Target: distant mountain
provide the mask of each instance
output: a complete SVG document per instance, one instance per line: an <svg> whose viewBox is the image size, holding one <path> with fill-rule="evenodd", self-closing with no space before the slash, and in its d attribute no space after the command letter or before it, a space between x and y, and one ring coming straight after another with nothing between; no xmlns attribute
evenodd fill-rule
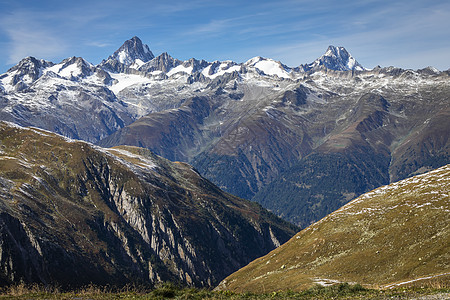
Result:
<svg viewBox="0 0 450 300"><path fill-rule="evenodd" d="M141 65L153 59L154 55L149 48L148 45L143 44L139 38L135 36L131 39L124 42L124 44L107 59L106 62L114 60L118 61L118 62L127 66L136 65Z"/></svg>
<svg viewBox="0 0 450 300"><path fill-rule="evenodd" d="M126 104L119 100L107 87L113 80L107 72L89 63L81 58L71 57L57 64L29 57L24 59L16 66L12 68L6 73L0 76L0 119L13 122L23 126L33 125L42 128L74 138L95 142L133 121L132 115L128 111Z"/></svg>
<svg viewBox="0 0 450 300"><path fill-rule="evenodd" d="M228 192L257 201L284 218L305 227L366 191L450 163L449 121L448 96L450 92L449 71L441 72L432 68L413 71L391 67L366 69L343 47L330 46L324 54L312 63L291 67L269 58L255 57L242 64L230 61L179 60L164 52L153 59L138 37L125 43L106 60L95 67L81 58L69 58L58 64L29 58L0 77L0 118L25 126L32 125L75 138L85 140L109 147L123 144L145 147L168 159L189 162L203 175Z"/></svg>
<svg viewBox="0 0 450 300"><path fill-rule="evenodd" d="M450 186L450 164L436 170L381 187L361 196L300 232L285 244L228 277L219 285L219 289L250 292L288 290L302 290L314 284L330 284L340 282L354 282L373 287L384 287L427 279L450 273L450 263L448 256L450 249L450 232L448 215L450 210L449 194Z"/></svg>
<svg viewBox="0 0 450 300"><path fill-rule="evenodd" d="M91 283L105 285L135 283L154 284L163 281L206 287L215 285L226 276L288 240L298 229L294 226L281 220L258 205L223 192L185 163L173 163L155 155L146 149L126 146L104 149L85 142L68 139L50 132L35 128L25 128L0 121L0 270L0 286L22 282L58 285L64 287L74 287Z"/></svg>
<svg viewBox="0 0 450 300"><path fill-rule="evenodd" d="M1 86L4 91L14 92L19 92L28 88L30 84L38 79L42 74L42 69L54 66L54 63L43 60L38 60L32 57L27 57L19 62L16 66L12 67L8 72L10 74L3 74L0 78L5 79Z"/></svg>
<svg viewBox="0 0 450 300"><path fill-rule="evenodd" d="M362 65L358 63L344 47L336 47L330 45L327 50L326 53L312 63L307 65L306 69L311 70L316 70L322 67L326 69L334 70L339 71L349 71L351 70L362 71L366 70Z"/></svg>

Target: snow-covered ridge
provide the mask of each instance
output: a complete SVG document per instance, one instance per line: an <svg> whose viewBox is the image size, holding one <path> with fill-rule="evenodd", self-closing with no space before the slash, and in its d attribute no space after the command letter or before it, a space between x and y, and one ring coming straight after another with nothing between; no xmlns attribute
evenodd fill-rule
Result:
<svg viewBox="0 0 450 300"><path fill-rule="evenodd" d="M124 165L125 165L132 170L141 172L142 171L148 171L153 170L154 172L157 168L156 163L152 160L146 157L139 155L133 153L124 149L116 148L103 148L88 142L80 140L74 140L50 131L44 129L33 127L24 127L11 122L5 121L0 121L0 127L6 126L12 128L14 128L20 131L30 131L43 137L57 138L69 143L78 143L82 144L81 149L85 147L107 154L110 157ZM15 159L17 158L1 156L0 159Z"/></svg>
<svg viewBox="0 0 450 300"><path fill-rule="evenodd" d="M166 52L156 58L147 45L143 44L139 38L134 37L125 43L106 60L96 66L81 58L71 57L57 64L37 60L33 58L27 58L6 73L0 76L0 89L7 93L11 93L29 88L37 79L43 76L60 78L72 81L79 81L86 84L105 85L116 94L130 86L146 84L163 80L177 79L181 76L190 76L191 80L214 80L218 77L235 72L242 74L250 73L254 75L241 77L253 79L268 77L268 78L297 80L303 78L306 72L313 73L322 72L323 68L338 71L345 71L354 70L362 72L369 71L359 64L344 47L329 46L326 53L311 63L294 68L288 67L280 62L269 58L255 57L244 63L236 63L232 61L219 61L209 62L193 59L182 61L172 58ZM430 67L420 71L425 74L436 75L440 72ZM319 80L328 77L321 74Z"/></svg>
<svg viewBox="0 0 450 300"><path fill-rule="evenodd" d="M94 66L82 58L73 57L64 60L60 63L52 66L43 70L42 73L45 74L49 72L52 72L58 75L67 79L84 76L85 77L89 75L93 72Z"/></svg>
<svg viewBox="0 0 450 300"><path fill-rule="evenodd" d="M110 148L106 149L106 151L118 157L123 156L127 157L129 161L132 161L135 166L138 166L146 170L154 169L157 167L156 166L155 162L149 159L139 155L134 154L126 150L117 148Z"/></svg>
<svg viewBox="0 0 450 300"><path fill-rule="evenodd" d="M336 70L341 71L348 71L352 70L361 71L367 70L363 66L358 63L354 57L352 57L350 53L343 47L329 46L325 54L317 59L312 63L308 65L308 68L313 69L318 68L322 66L328 69Z"/></svg>
<svg viewBox="0 0 450 300"><path fill-rule="evenodd" d="M290 75L292 71L292 69L287 67L281 63L277 61L271 59L259 57L256 57L249 60L244 64L248 67L252 67L258 70L263 72L266 75L273 76L277 76L281 78L290 78Z"/></svg>
<svg viewBox="0 0 450 300"><path fill-rule="evenodd" d="M311 64L292 68L270 58L256 57L240 64L229 60L208 62L204 60L189 59L185 61L177 60L165 52L155 58L148 47L135 37L125 43L112 55L98 65L94 65L80 57L70 57L56 64L51 62L28 57L0 76L0 98L3 102L2 112L6 115L5 119L14 120L20 124L47 128L74 138L81 138L94 142L99 140L114 131L149 113L179 107L185 100L197 95L214 94L217 88L227 87L226 94L235 100L262 100L260 96L252 95L242 98L248 87L264 90L263 95L276 94L292 85L302 84L314 92L321 93L333 92L342 87L349 91L357 93L368 88L381 94L385 91L396 90L403 92L421 85L433 85L438 81L448 85L447 72L439 72L432 68L414 71L389 68L358 71L356 60L342 47L330 47L322 57ZM332 67L341 67L345 70L355 67L354 71L329 70L325 64L337 60L344 65L328 65ZM316 97L314 103L325 101Z"/></svg>

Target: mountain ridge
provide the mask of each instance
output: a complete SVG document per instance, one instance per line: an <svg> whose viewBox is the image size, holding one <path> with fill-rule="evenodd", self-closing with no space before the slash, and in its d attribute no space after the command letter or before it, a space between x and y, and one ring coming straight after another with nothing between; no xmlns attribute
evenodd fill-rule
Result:
<svg viewBox="0 0 450 300"><path fill-rule="evenodd" d="M104 61L113 60L117 60L121 63L129 66L137 62L135 60L140 60L142 64L149 61L155 57L148 46L148 45L142 43L142 41L136 36L135 36L129 40L125 41L123 45Z"/></svg>
<svg viewBox="0 0 450 300"><path fill-rule="evenodd" d="M0 243L2 247L0 285L8 285L20 282L49 284L73 287L93 283L98 285L137 283L154 285L168 280L191 286L213 286L225 276L279 245L295 233L296 227L284 222L258 205L223 192L186 164L169 162L145 149L127 146L104 149L89 143L70 139L36 128L26 128L10 123L0 122Z"/></svg>

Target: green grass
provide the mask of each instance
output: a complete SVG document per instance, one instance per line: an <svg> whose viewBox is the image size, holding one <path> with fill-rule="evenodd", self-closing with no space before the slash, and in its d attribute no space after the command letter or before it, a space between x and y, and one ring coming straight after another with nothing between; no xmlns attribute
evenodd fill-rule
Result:
<svg viewBox="0 0 450 300"><path fill-rule="evenodd" d="M404 299L426 295L440 294L444 297L450 297L450 288L434 287L414 287L385 290L367 289L358 284L353 285L346 283L342 283L325 287L318 285L312 287L302 292L282 291L267 293L254 293L250 292L238 293L227 291L212 291L204 289L190 288L181 288L171 283L164 283L153 289L149 289L144 287L128 286L121 289L117 289L110 287L99 287L91 285L72 291L61 291L59 288L36 285L30 285L20 284L8 287L3 289L0 294L0 299L60 299L83 300L91 299L95 300L112 299L214 299L385 299L389 298Z"/></svg>

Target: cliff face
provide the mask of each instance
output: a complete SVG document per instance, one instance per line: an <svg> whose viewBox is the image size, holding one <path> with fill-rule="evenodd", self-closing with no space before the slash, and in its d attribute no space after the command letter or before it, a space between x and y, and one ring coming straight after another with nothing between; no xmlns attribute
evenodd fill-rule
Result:
<svg viewBox="0 0 450 300"><path fill-rule="evenodd" d="M134 147L100 148L84 142L69 140L52 133L32 128L24 128L0 123L0 284L5 285L21 280L28 282L57 283L64 286L76 286L92 282L97 284L137 282L152 283L168 280L199 286L212 286L228 275L289 239L296 231L295 227L279 219L256 204L238 198L224 192L202 177L187 164L170 162L153 154L148 150Z"/></svg>

